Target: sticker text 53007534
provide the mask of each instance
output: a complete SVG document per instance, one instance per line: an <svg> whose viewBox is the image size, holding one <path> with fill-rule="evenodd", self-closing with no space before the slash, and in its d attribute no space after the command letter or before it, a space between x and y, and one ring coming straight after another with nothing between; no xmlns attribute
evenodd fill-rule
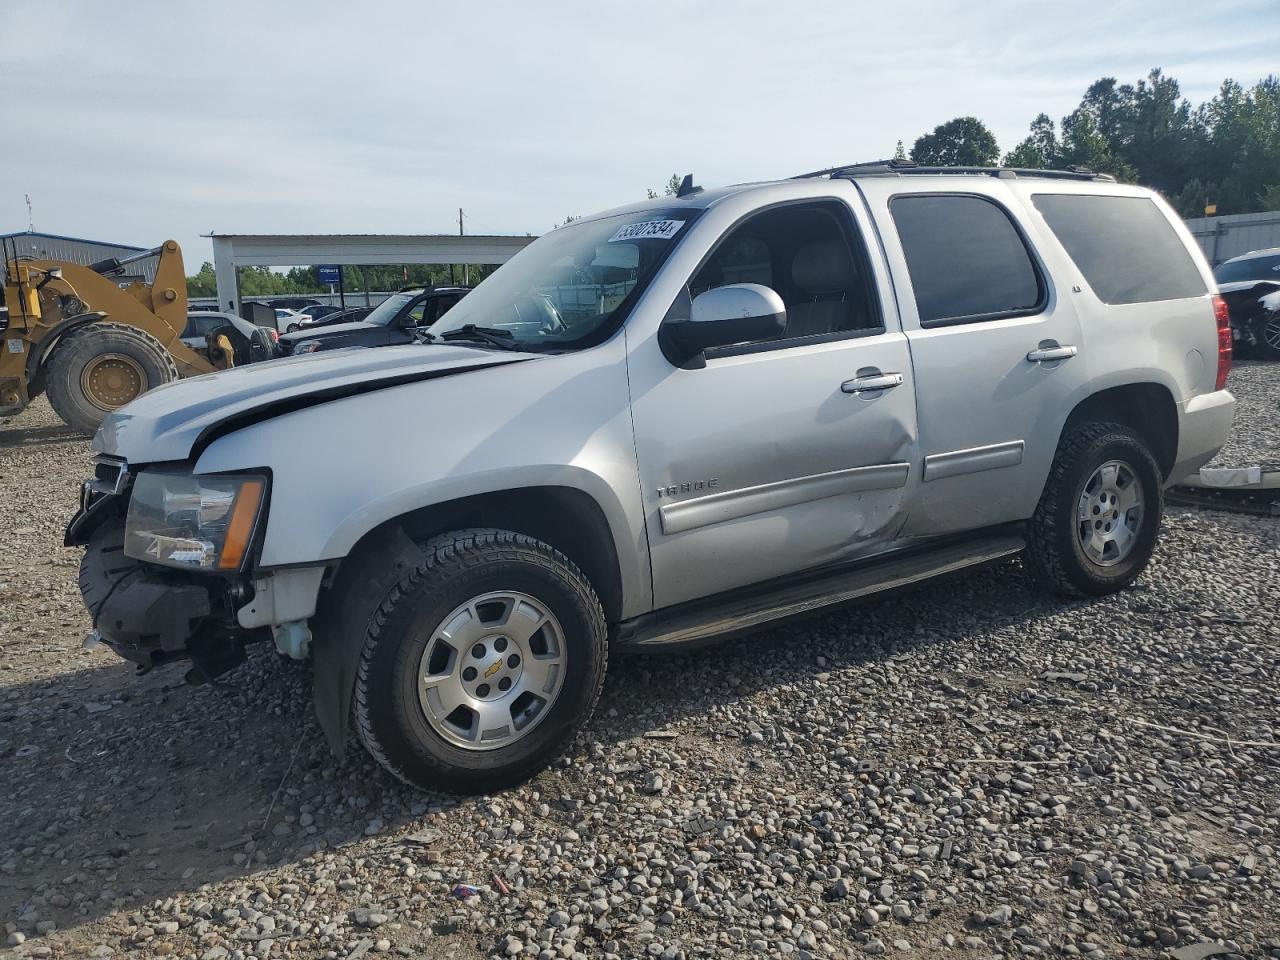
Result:
<svg viewBox="0 0 1280 960"><path fill-rule="evenodd" d="M609 242L614 242L641 239L671 239L682 227L685 221L665 219L659 220L645 221L629 224L622 227L611 237Z"/></svg>

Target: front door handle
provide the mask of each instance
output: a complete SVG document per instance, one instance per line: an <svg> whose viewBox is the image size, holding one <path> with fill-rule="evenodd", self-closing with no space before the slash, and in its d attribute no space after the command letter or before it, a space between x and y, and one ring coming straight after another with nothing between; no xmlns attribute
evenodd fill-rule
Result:
<svg viewBox="0 0 1280 960"><path fill-rule="evenodd" d="M842 393L855 395L870 392L890 389L900 385L905 381L902 373L878 373L873 375L863 376L843 382L841 388Z"/></svg>
<svg viewBox="0 0 1280 960"><path fill-rule="evenodd" d="M1035 363L1041 363L1065 360L1077 355L1079 349L1074 345L1055 345L1039 347L1027 353L1026 360Z"/></svg>

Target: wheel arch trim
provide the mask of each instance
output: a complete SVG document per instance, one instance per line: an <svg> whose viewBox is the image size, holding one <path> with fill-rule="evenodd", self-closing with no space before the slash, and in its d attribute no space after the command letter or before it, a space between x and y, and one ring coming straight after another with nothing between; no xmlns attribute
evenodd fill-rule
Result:
<svg viewBox="0 0 1280 960"><path fill-rule="evenodd" d="M514 500L562 495L583 497L596 513L596 517L579 516L588 536L604 538L604 561L613 568L614 583L597 583L598 576L591 578L611 619L623 619L649 610L652 604L652 587L645 530L631 531L624 505L606 480L591 470L575 465L532 465L514 470L504 469L457 477L447 477L391 493L367 503L334 525L321 555L328 561L340 560L351 554L365 540L390 526L413 528L415 518L436 514L464 519L479 512L490 518L483 521L542 539L561 549L590 574L599 570L599 564L582 563L572 548L566 549L556 541L573 542L578 535L565 536L547 532L541 517L530 523L505 520L486 509L509 497ZM566 510L559 516L566 519L571 513Z"/></svg>
<svg viewBox="0 0 1280 960"><path fill-rule="evenodd" d="M1150 378L1109 381L1106 377L1095 381L1091 392L1074 406L1064 422L1059 441L1077 426L1092 420L1106 420L1120 423L1138 432L1151 446L1151 451L1164 476L1168 477L1177 459L1180 428L1179 407L1174 390L1176 386L1152 370Z"/></svg>

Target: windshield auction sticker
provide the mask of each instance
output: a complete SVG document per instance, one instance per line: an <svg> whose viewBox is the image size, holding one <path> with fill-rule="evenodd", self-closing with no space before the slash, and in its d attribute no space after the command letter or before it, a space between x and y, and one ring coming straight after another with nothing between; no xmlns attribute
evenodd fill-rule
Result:
<svg viewBox="0 0 1280 960"><path fill-rule="evenodd" d="M623 226L610 238L609 242L615 242L642 239L671 239L682 227L685 221L668 219L638 222Z"/></svg>

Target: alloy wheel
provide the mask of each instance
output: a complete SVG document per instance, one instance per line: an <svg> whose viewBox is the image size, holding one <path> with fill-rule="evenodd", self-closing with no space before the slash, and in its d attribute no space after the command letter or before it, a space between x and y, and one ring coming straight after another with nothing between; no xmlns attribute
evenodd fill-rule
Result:
<svg viewBox="0 0 1280 960"><path fill-rule="evenodd" d="M1129 555L1137 542L1144 509L1144 500L1141 483L1135 470L1123 460L1111 460L1102 464L1091 474L1078 499L1077 520L1077 535L1087 557L1097 565L1107 567L1120 563Z"/></svg>
<svg viewBox="0 0 1280 960"><path fill-rule="evenodd" d="M559 621L545 604L530 595L512 591L496 591L477 596L456 607L435 628L420 657L418 669L418 700L425 718L433 730L452 745L471 750L492 750L506 747L532 732L549 712L564 682L566 645Z"/></svg>

